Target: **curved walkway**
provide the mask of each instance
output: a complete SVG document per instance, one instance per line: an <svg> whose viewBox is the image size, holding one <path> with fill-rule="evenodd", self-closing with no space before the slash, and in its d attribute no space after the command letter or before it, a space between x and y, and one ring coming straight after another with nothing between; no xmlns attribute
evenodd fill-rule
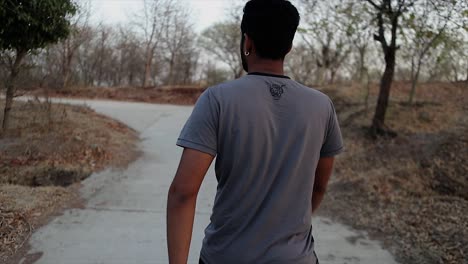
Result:
<svg viewBox="0 0 468 264"><path fill-rule="evenodd" d="M181 149L175 146L175 142L182 126L191 112L192 107L104 101L60 100L57 101L78 104L85 103L97 111L123 122L140 132L142 140L140 144L143 155L124 171L106 171L95 174L83 182L82 195L87 201L84 208L67 210L64 214L56 218L47 225L36 231L30 239L30 250L20 263L29 263L31 259L38 259L33 263L48 264L93 264L168 263L166 250L165 221L166 195L180 157ZM365 234L352 230L345 226L323 218L313 219L316 249L321 264L376 264L391 264L396 263L390 253L383 249L378 242L369 240ZM208 224L216 187L216 180L211 168L199 194L189 263L198 263L198 259L204 227Z"/></svg>

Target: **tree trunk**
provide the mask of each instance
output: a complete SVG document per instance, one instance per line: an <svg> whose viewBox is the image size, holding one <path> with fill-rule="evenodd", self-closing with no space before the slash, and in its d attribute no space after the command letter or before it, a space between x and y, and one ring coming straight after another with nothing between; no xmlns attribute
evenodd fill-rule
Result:
<svg viewBox="0 0 468 264"><path fill-rule="evenodd" d="M168 77L166 83L168 85L173 85L174 83L174 69L175 59L173 55L171 55L171 58L169 64L169 70Z"/></svg>
<svg viewBox="0 0 468 264"><path fill-rule="evenodd" d="M66 61L63 69L63 75L62 88L66 88L68 86L70 71L68 65L67 67L68 63Z"/></svg>
<svg viewBox="0 0 468 264"><path fill-rule="evenodd" d="M370 88L370 78L369 73L367 69L365 69L366 75L366 84L365 93L364 97L365 111L368 112L369 106Z"/></svg>
<svg viewBox="0 0 468 264"><path fill-rule="evenodd" d="M336 75L336 69L330 68L329 72L330 71L329 85L330 85L334 84Z"/></svg>
<svg viewBox="0 0 468 264"><path fill-rule="evenodd" d="M325 82L323 81L326 80L326 70L322 67L318 67L317 72L318 73L317 76L318 76L317 81L318 84L321 85Z"/></svg>
<svg viewBox="0 0 468 264"><path fill-rule="evenodd" d="M71 40L67 39L66 46L64 53L63 59L64 59L62 67L63 67L62 71L63 77L62 88L67 88L69 84L71 68L71 64L74 56L74 51L71 47L70 41Z"/></svg>
<svg viewBox="0 0 468 264"><path fill-rule="evenodd" d="M409 97L408 104L411 105L413 104L414 99L416 91L416 87L419 79L420 70L422 62L421 58L418 62L418 65L416 66L416 70L414 74L415 75L412 75L410 96Z"/></svg>
<svg viewBox="0 0 468 264"><path fill-rule="evenodd" d="M103 76L102 78L103 74L103 60L104 60L103 56L98 56L100 57L99 60L97 74L97 84L96 82L97 87L101 87Z"/></svg>
<svg viewBox="0 0 468 264"><path fill-rule="evenodd" d="M22 60L26 56L27 52L28 51L16 51L17 55L14 63L11 68L10 75L8 78L6 85L6 92L5 103L4 114L2 124L2 130L4 131L9 128L9 121L10 111L12 107L15 90L15 85L16 79L19 73Z"/></svg>
<svg viewBox="0 0 468 264"><path fill-rule="evenodd" d="M129 71L128 82L128 86L133 86L133 82L134 76L133 71Z"/></svg>
<svg viewBox="0 0 468 264"><path fill-rule="evenodd" d="M386 65L384 73L381 79L379 95L374 117L371 128L371 135L375 137L379 134L384 135L391 135L395 134L386 129L384 125L385 120L385 116L388 105L389 98L391 86L393 81L395 67L395 63L396 47L388 47L385 57Z"/></svg>
<svg viewBox="0 0 468 264"><path fill-rule="evenodd" d="M64 76L62 88L67 88L69 84L70 80L71 70L72 63L74 55L74 51L69 50L69 52L66 57L65 65L63 71L63 76Z"/></svg>
<svg viewBox="0 0 468 264"><path fill-rule="evenodd" d="M468 85L468 68L467 66L466 76L465 83L467 83Z"/></svg>
<svg viewBox="0 0 468 264"><path fill-rule="evenodd" d="M359 56L359 78L358 82L362 84L363 82L366 69L365 65L365 61L366 49L368 47L360 47L358 48Z"/></svg>
<svg viewBox="0 0 468 264"><path fill-rule="evenodd" d="M459 73L458 75L458 70L457 66L453 64L452 68L454 73L454 79L450 81L454 82L458 82L459 81L458 77Z"/></svg>
<svg viewBox="0 0 468 264"><path fill-rule="evenodd" d="M146 63L145 64L145 71L143 83L143 87L148 87L149 85L149 81L151 77L151 64L150 59L147 59Z"/></svg>
<svg viewBox="0 0 468 264"><path fill-rule="evenodd" d="M143 87L148 87L151 76L151 69L153 57L154 54L150 48L149 46L148 48L145 65L145 70L143 82Z"/></svg>

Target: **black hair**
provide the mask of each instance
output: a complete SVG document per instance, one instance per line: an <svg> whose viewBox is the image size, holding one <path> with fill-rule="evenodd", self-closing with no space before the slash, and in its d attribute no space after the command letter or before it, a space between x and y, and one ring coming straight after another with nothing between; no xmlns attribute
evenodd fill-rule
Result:
<svg viewBox="0 0 468 264"><path fill-rule="evenodd" d="M300 21L300 16L296 7L286 0L251 0L246 3L242 20L241 27L242 34L246 33L252 40L256 49L257 55L262 58L277 60L285 57L291 47L296 31Z"/></svg>

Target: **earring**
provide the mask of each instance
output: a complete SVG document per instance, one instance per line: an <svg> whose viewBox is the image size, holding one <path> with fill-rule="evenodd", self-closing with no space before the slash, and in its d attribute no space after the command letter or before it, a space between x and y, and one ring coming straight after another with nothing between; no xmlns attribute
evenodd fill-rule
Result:
<svg viewBox="0 0 468 264"><path fill-rule="evenodd" d="M250 55L250 51L249 53L248 51L244 53L246 55L244 56L249 56Z"/></svg>

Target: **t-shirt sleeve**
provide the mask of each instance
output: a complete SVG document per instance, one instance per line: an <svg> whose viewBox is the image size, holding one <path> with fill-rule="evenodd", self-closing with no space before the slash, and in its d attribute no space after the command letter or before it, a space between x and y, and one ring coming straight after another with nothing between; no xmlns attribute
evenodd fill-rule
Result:
<svg viewBox="0 0 468 264"><path fill-rule="evenodd" d="M216 99L210 90L208 88L198 99L191 115L183 128L177 141L177 145L181 147L193 149L215 156L217 153L217 136L219 116L219 105Z"/></svg>
<svg viewBox="0 0 468 264"><path fill-rule="evenodd" d="M325 134L324 142L321 149L320 153L320 157L332 157L337 155L343 151L343 141L342 136L337 117L335 109L332 102L330 101L331 108L329 112L329 118Z"/></svg>

